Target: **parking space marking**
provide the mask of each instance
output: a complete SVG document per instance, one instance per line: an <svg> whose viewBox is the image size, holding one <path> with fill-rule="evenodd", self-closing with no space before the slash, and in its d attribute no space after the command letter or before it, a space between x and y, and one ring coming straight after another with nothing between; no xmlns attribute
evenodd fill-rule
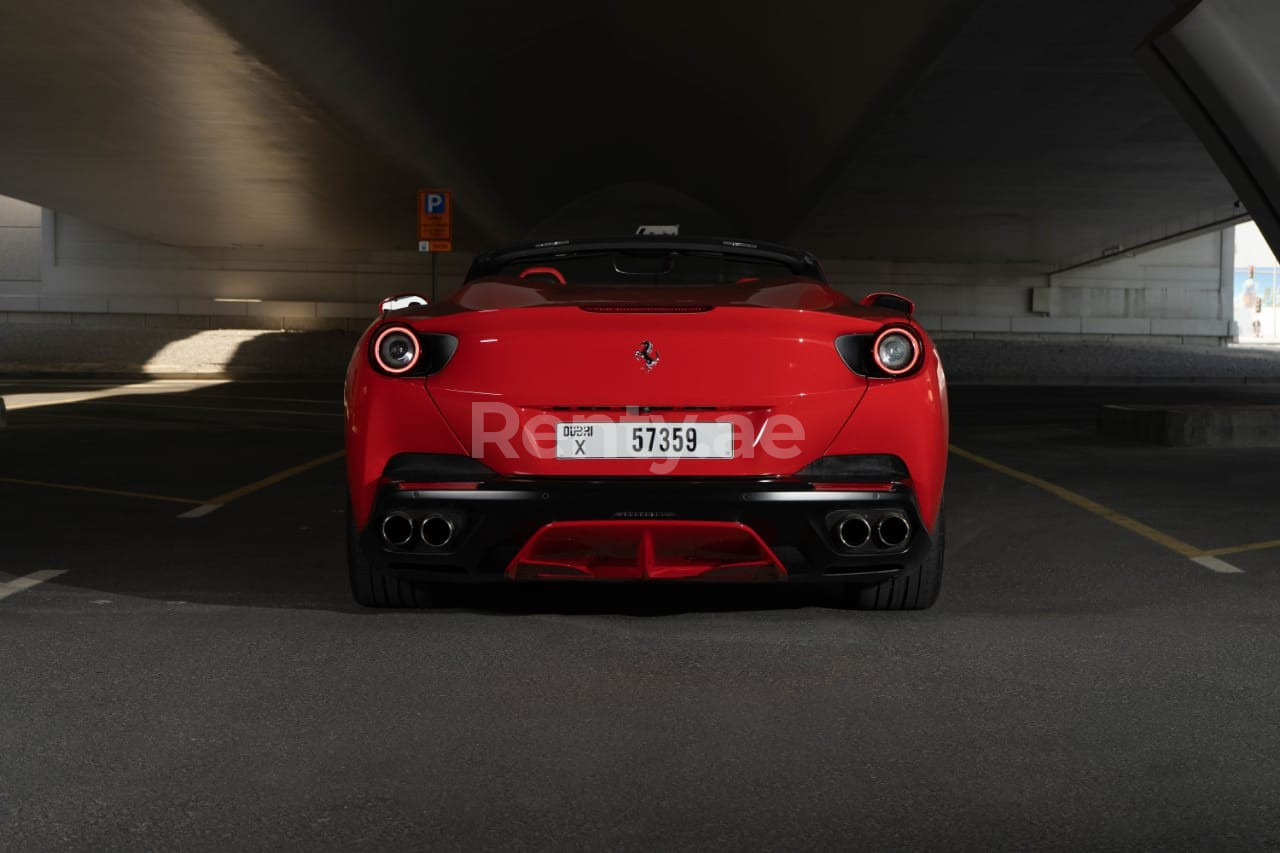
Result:
<svg viewBox="0 0 1280 853"><path fill-rule="evenodd" d="M239 395L219 393L206 395L201 399L218 400L243 400L267 402L279 402L343 406L343 399L339 396L323 399L316 399L289 397L276 397L253 395Z"/></svg>
<svg viewBox="0 0 1280 853"><path fill-rule="evenodd" d="M66 570L41 570L25 576L0 584L0 601L64 574Z"/></svg>
<svg viewBox="0 0 1280 853"><path fill-rule="evenodd" d="M1205 556L1215 557L1261 550L1266 550L1274 548L1280 548L1280 539L1258 542L1237 546L1232 546L1214 549L1209 549L1204 552Z"/></svg>
<svg viewBox="0 0 1280 853"><path fill-rule="evenodd" d="M87 421L91 423L114 428L124 425L139 426L150 429L156 429L156 420L145 420L140 417L131 418L126 415L109 415L105 417L98 415L73 414L44 410L30 416L45 420L58 420Z"/></svg>
<svg viewBox="0 0 1280 853"><path fill-rule="evenodd" d="M955 455L1048 492L1061 499L1145 538L1195 562L1203 567L1222 574L1240 574L1241 570L1219 559L1211 552L1194 546L1059 485L955 446L950 444L949 449Z"/></svg>
<svg viewBox="0 0 1280 853"><path fill-rule="evenodd" d="M204 502L194 502L202 504L194 509L180 514L178 518L198 518L209 514L238 499L266 488L298 474L345 456L345 451L337 451L281 471L237 489L230 491Z"/></svg>
<svg viewBox="0 0 1280 853"><path fill-rule="evenodd" d="M39 414L39 418L57 421L74 421L87 422L114 429L145 430L156 430L162 421L170 430L175 423L185 427L200 426L189 421L147 420L140 416L131 416L127 414L112 412L93 416L72 414L42 410ZM274 426L256 423L237 427L244 432L273 432L333 434L332 427L312 426L308 427L290 426ZM214 424L208 421L205 425Z"/></svg>
<svg viewBox="0 0 1280 853"><path fill-rule="evenodd" d="M190 519L199 518L209 514L221 508L222 504L209 502L211 503L202 503L193 509L189 510L178 515L178 518Z"/></svg>
<svg viewBox="0 0 1280 853"><path fill-rule="evenodd" d="M201 500L180 497L88 486L40 481L6 477L0 477L0 483L83 492L167 502L187 504L202 504Z"/></svg>
<svg viewBox="0 0 1280 853"><path fill-rule="evenodd" d="M1194 562L1212 571L1224 574L1235 574L1244 573L1242 570L1214 556L1207 555L1191 558Z"/></svg>
<svg viewBox="0 0 1280 853"><path fill-rule="evenodd" d="M74 484L59 483L8 477L0 477L0 484L5 484L72 491L183 504L195 507L182 513L177 517L191 519L203 517L240 498L266 488L298 474L342 457L346 451L337 451L281 471L249 484L207 500Z"/></svg>

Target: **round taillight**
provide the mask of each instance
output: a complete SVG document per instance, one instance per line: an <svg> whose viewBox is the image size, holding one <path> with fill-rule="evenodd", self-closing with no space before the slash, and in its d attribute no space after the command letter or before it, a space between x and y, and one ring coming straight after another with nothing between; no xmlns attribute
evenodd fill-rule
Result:
<svg viewBox="0 0 1280 853"><path fill-rule="evenodd" d="M872 352L876 365L888 375L897 376L907 373L916 367L920 358L920 345L915 336L903 329L892 328L881 332L874 341Z"/></svg>
<svg viewBox="0 0 1280 853"><path fill-rule="evenodd" d="M420 358L421 350L417 338L409 328L397 326L392 326L380 331L374 342L373 351L378 367L389 374L402 374L412 370Z"/></svg>

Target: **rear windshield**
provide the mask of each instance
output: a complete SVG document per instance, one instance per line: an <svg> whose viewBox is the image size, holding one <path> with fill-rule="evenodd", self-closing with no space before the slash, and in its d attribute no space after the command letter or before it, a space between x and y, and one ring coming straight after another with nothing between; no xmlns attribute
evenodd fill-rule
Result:
<svg viewBox="0 0 1280 853"><path fill-rule="evenodd" d="M561 276L565 284L618 285L652 284L731 284L755 280L796 276L796 272L787 265L762 258L714 252L695 252L628 250L578 253L544 258L526 258L503 265L496 270L498 274L537 280L558 280Z"/></svg>

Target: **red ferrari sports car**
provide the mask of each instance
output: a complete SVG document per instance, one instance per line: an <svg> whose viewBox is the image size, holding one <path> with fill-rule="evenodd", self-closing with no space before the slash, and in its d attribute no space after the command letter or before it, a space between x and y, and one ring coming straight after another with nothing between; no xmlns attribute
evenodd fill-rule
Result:
<svg viewBox="0 0 1280 853"><path fill-rule="evenodd" d="M389 298L355 350L345 387L349 510L349 572L355 600L374 607L426 606L437 583L488 580L818 581L842 584L850 607L891 610L928 608L939 596L944 552L943 488L948 444L948 396L939 357L905 297L880 292L856 303L827 285L821 265L808 253L756 242L639 235L627 238L545 242L502 249L477 256L460 291L437 305L415 296Z"/></svg>

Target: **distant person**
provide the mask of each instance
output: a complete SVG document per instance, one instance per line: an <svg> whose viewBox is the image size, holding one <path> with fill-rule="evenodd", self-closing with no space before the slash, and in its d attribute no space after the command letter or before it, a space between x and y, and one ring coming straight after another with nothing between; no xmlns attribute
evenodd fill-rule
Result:
<svg viewBox="0 0 1280 853"><path fill-rule="evenodd" d="M1249 269L1249 275L1242 287L1242 302L1245 313L1255 317L1252 322L1252 330L1255 337L1260 337L1261 331L1261 322L1260 317L1261 303L1258 297L1255 279L1255 268L1251 265Z"/></svg>

